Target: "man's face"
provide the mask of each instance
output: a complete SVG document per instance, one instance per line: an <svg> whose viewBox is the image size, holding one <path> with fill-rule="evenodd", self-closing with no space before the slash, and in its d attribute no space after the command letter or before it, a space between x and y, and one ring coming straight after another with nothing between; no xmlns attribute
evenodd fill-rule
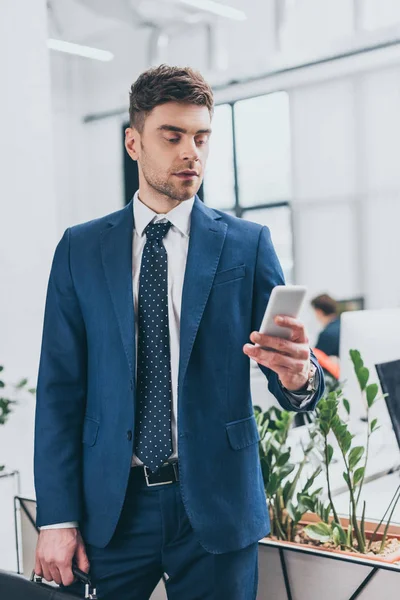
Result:
<svg viewBox="0 0 400 600"><path fill-rule="evenodd" d="M145 119L144 128L141 134L134 129L128 128L126 132L126 148L132 159L138 162L140 178L145 180L148 186L157 192L175 201L185 201L194 196L200 188L209 151L209 140L211 132L211 119L208 107L170 102L165 104L155 107Z"/></svg>

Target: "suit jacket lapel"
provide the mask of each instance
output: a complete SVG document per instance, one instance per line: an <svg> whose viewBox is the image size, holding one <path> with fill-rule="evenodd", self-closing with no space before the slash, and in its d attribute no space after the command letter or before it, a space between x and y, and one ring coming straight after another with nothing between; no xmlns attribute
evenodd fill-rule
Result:
<svg viewBox="0 0 400 600"><path fill-rule="evenodd" d="M133 217L133 200L125 208L110 217L108 228L101 231L101 246L102 258L105 275L119 327L122 342L132 376L132 381L135 381L135 330L132 271L132 249L134 224Z"/></svg>
<svg viewBox="0 0 400 600"><path fill-rule="evenodd" d="M197 197L192 209L189 247L183 289L182 298L180 328L180 358L178 382L178 388L182 385L193 345L210 291L219 261L225 238L227 228L227 224L219 220L220 216L211 209L206 207Z"/></svg>

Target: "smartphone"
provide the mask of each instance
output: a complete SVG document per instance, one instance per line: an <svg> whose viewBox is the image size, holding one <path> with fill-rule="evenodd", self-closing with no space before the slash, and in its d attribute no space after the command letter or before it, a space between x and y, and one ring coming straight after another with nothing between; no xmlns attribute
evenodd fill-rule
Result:
<svg viewBox="0 0 400 600"><path fill-rule="evenodd" d="M297 318L300 312L307 290L305 286L291 285L280 285L273 288L269 300L259 331L264 334L285 339L290 339L292 331L291 329L277 325L274 320L275 316L282 315Z"/></svg>

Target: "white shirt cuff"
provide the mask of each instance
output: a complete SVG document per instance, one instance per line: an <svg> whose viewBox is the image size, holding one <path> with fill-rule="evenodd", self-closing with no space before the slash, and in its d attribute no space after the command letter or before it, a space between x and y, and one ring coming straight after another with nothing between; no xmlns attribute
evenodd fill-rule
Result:
<svg viewBox="0 0 400 600"><path fill-rule="evenodd" d="M67 522L42 526L41 525L40 530L53 529L77 528L79 527L79 525L77 521L72 521L74 522Z"/></svg>

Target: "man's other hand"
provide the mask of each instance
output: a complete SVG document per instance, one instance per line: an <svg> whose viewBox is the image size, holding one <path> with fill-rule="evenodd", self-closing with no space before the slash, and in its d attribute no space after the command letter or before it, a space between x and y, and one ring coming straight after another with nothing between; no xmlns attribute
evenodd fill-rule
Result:
<svg viewBox="0 0 400 600"><path fill-rule="evenodd" d="M71 585L75 580L72 570L72 563L74 558L77 567L88 574L90 566L81 534L77 528L65 528L63 529L47 529L40 532L36 550L35 570L35 574L42 577L49 582L53 581L60 585L61 583L65 586Z"/></svg>

